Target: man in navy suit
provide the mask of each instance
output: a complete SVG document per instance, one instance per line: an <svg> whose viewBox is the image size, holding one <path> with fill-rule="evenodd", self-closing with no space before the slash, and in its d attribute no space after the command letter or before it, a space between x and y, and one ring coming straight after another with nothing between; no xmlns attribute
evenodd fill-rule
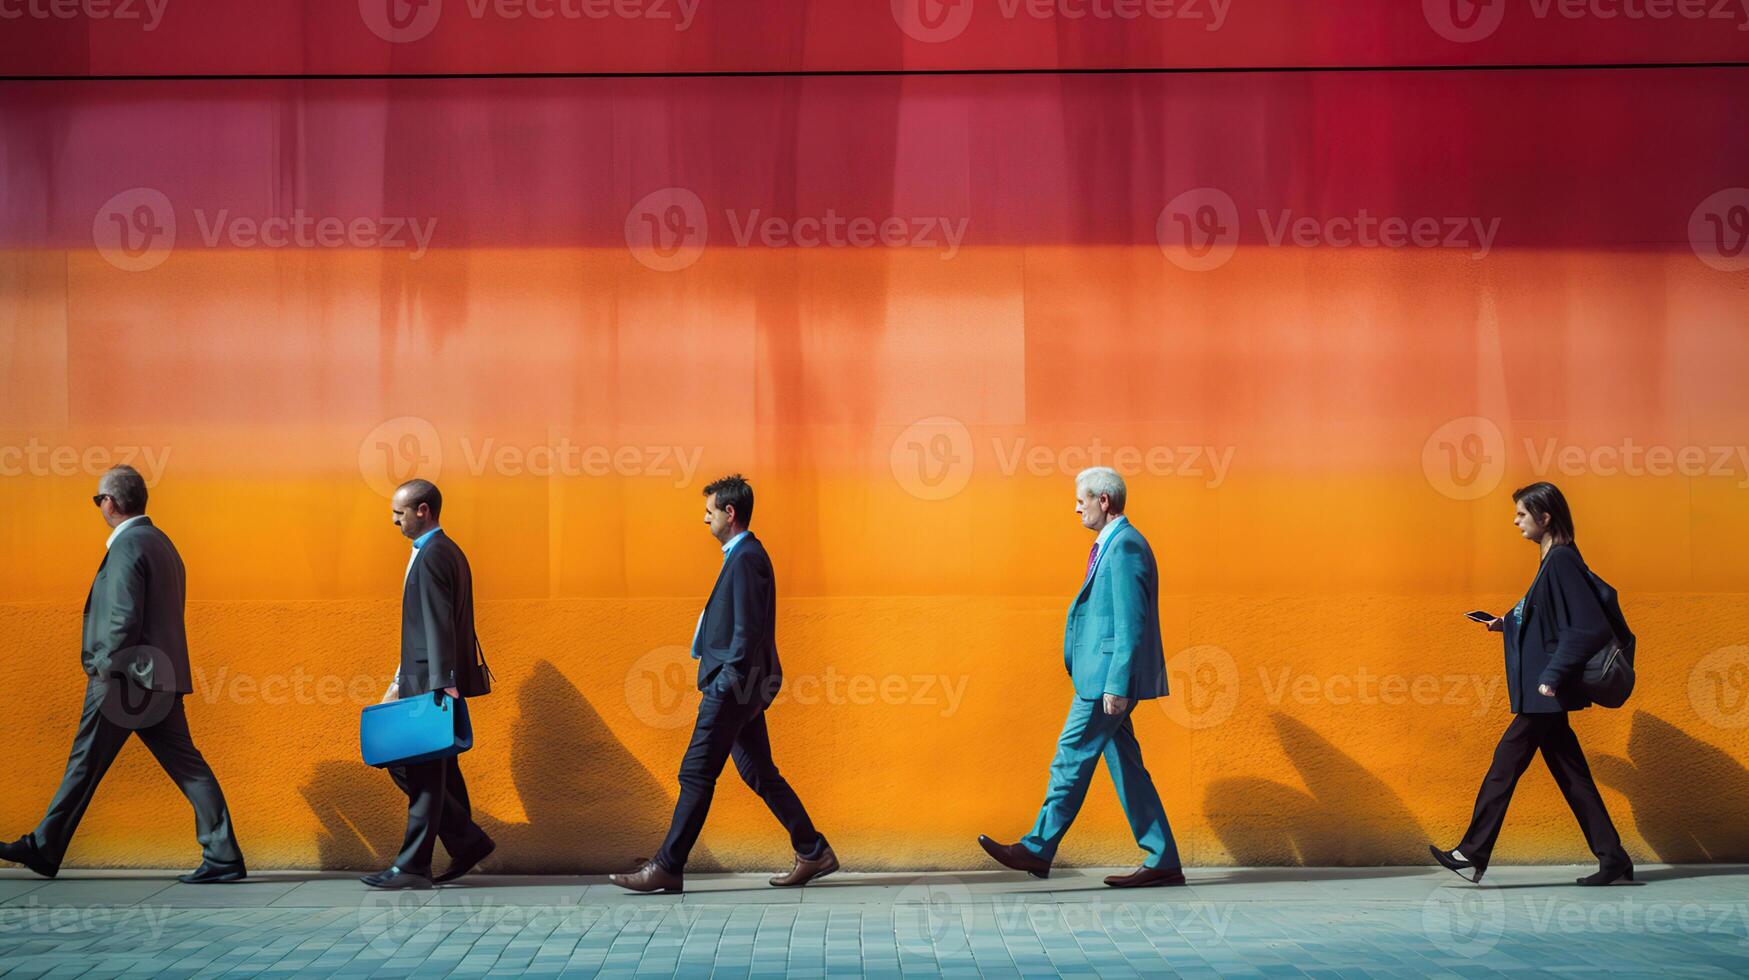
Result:
<svg viewBox="0 0 1749 980"><path fill-rule="evenodd" d="M442 492L431 482L417 479L402 484L391 498L392 521L413 545L404 574L400 667L382 701L442 695L452 699L474 698L490 693L490 678L479 650L475 627L471 569L462 550L441 528ZM392 866L359 879L371 887L390 890L424 889L462 877L493 853L496 844L472 818L468 791L456 756L389 768L390 776L409 799L408 820L402 845ZM451 858L449 868L432 878L434 847L440 840Z"/></svg>
<svg viewBox="0 0 1749 980"><path fill-rule="evenodd" d="M775 586L772 564L761 542L748 529L753 511L753 490L741 476L732 474L705 487L705 522L723 550L723 565L697 625L691 655L699 661L697 686L703 694L691 742L684 755L679 772L680 792L667 837L654 857L632 873L611 875L613 884L638 892L682 892L684 866L705 822L716 781L731 756L742 778L787 829L796 858L792 871L769 879L772 886L799 886L838 869L836 856L773 761L764 712L781 688L782 676L775 644Z"/></svg>

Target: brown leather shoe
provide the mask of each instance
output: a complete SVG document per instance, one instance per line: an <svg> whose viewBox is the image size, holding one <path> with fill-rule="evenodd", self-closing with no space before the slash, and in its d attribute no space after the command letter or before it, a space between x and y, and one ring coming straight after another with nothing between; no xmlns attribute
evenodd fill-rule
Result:
<svg viewBox="0 0 1749 980"><path fill-rule="evenodd" d="M1108 886L1116 888L1128 888L1185 885L1186 880L1180 867L1162 868L1153 868L1142 866L1132 873L1125 875L1112 875L1104 878L1104 883Z"/></svg>
<svg viewBox="0 0 1749 980"><path fill-rule="evenodd" d="M819 858L811 860L802 858L798 853L793 869L786 874L775 876L769 879L769 885L780 887L792 887L804 885L810 881L839 870L839 863L833 850L828 846Z"/></svg>
<svg viewBox="0 0 1749 980"><path fill-rule="evenodd" d="M1019 844L1009 845L1002 844L985 835L980 835L978 841L983 848L994 860L1011 869L1025 872L1041 879L1048 878L1051 864Z"/></svg>
<svg viewBox="0 0 1749 980"><path fill-rule="evenodd" d="M653 861L646 861L639 870L629 873L612 874L608 877L611 883L632 891L647 893L653 892L678 893L684 890L682 875L671 873Z"/></svg>

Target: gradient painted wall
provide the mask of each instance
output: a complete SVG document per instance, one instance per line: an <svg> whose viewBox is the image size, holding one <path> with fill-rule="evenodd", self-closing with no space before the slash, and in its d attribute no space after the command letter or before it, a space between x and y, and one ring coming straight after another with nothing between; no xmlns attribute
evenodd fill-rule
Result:
<svg viewBox="0 0 1749 980"><path fill-rule="evenodd" d="M481 632L501 689L474 712L480 744L464 761L501 870L604 870L646 853L664 830L695 702L685 648L719 558L701 523L703 483L738 469L758 487L755 526L776 562L786 692L771 716L778 760L850 867L983 867L974 835L1016 836L1030 826L1071 689L1061 671L1061 621L1090 544L1072 512L1073 472L1101 460L1129 473L1132 516L1159 556L1173 697L1140 709L1137 730L1191 865L1413 863L1460 832L1507 711L1499 644L1460 613L1507 608L1531 581L1536 555L1510 528L1512 487L1549 477L1571 494L1587 559L1619 588L1640 641L1641 686L1629 708L1576 721L1630 850L1641 860L1749 859L1749 387L1749 122L1739 70L1642 70L1190 75L6 83L0 90L0 634L14 676L0 830L28 830L57 784L79 705L78 614L107 532L88 504L98 471L127 456L154 481L152 512L190 566L193 728L224 783L251 866L377 867L399 841L403 805L386 776L357 763L356 716L393 674L405 542L390 525L385 490L416 473L444 486L445 526L474 563ZM184 804L137 746L106 781L69 859L79 865L190 865L196 853ZM768 814L729 774L705 831L701 866L775 868L789 859ZM1500 848L1502 861L1585 861L1582 839L1544 771L1527 775ZM1061 854L1071 863L1123 864L1137 854L1103 775Z"/></svg>
<svg viewBox="0 0 1749 980"><path fill-rule="evenodd" d="M0 0L0 75L67 77L198 75L434 74L508 72L710 73L737 72L1452 66L1715 63L1749 58L1749 3L1744 0L1345 0L1329 4L1297 0L561 0L66 0Z"/></svg>

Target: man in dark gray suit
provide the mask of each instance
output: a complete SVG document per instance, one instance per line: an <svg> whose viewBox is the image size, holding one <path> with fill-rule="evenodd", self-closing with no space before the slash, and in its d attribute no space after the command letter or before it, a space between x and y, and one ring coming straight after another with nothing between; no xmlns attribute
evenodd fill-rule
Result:
<svg viewBox="0 0 1749 980"><path fill-rule="evenodd" d="M383 701L429 695L440 690L452 698L470 698L490 693L489 681L475 634L471 571L462 550L438 525L443 496L435 485L422 479L401 484L391 500L392 520L414 545L404 577L400 668ZM441 839L452 863L434 882L441 883L459 879L493 852L496 843L472 820L469 796L456 756L441 760L390 768L390 775L409 798L408 822L402 847L393 865L383 871L360 877L370 887L386 889L430 888L434 883L431 872L435 844Z"/></svg>
<svg viewBox="0 0 1749 980"><path fill-rule="evenodd" d="M703 694L693 735L679 768L680 791L668 833L656 855L634 872L609 876L612 883L635 892L682 892L684 867L702 830L720 773L731 757L742 777L788 832L795 859L791 871L768 879L776 887L798 887L839 869L838 859L823 835L816 830L801 801L774 763L765 714L781 688L782 674L775 645L775 583L772 563L762 543L747 529L753 513L753 489L740 475L729 476L705 486L705 523L723 551L723 563L694 633L692 656L699 660L697 686Z"/></svg>
<svg viewBox="0 0 1749 980"><path fill-rule="evenodd" d="M102 474L94 501L112 532L85 605L81 661L88 680L81 718L62 783L41 822L30 835L0 846L0 859L18 863L47 878L56 876L72 837L98 785L130 734L137 734L195 809L197 839L203 847L203 864L180 881L199 884L242 880L247 874L219 783L193 742L182 699L193 690L184 617L186 582L184 566L171 540L146 517L147 487L141 475L130 466L118 466Z"/></svg>

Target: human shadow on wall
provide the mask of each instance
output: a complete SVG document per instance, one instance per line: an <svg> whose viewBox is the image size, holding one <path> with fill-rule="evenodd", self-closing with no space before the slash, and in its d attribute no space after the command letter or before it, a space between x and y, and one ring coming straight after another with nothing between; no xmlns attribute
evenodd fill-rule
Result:
<svg viewBox="0 0 1749 980"><path fill-rule="evenodd" d="M1213 830L1238 866L1297 865L1318 867L1365 865L1418 865L1427 863L1426 834L1407 806L1390 787L1305 724L1278 712L1269 715L1283 749L1305 784L1306 790L1252 776L1214 781L1205 793L1205 814Z"/></svg>
<svg viewBox="0 0 1749 980"><path fill-rule="evenodd" d="M476 787L474 818L497 842L497 851L481 867L489 873L595 874L632 869L636 859L653 853L672 816L674 800L616 738L580 691L549 662L542 660L515 694L519 715L512 727L511 774L526 821L513 823L496 817L481 806ZM320 762L300 791L323 826L316 839L322 869L380 869L392 861L405 831L406 799L387 774L353 762ZM689 860L689 868L712 870L718 862L700 845ZM463 770L477 788L481 781L463 756Z"/></svg>
<svg viewBox="0 0 1749 980"><path fill-rule="evenodd" d="M1689 735L1664 720L1643 710L1634 712L1625 759L1611 755L1597 756L1591 764L1598 781L1626 795L1639 833L1662 863L1749 862L1749 770L1725 751Z"/></svg>

